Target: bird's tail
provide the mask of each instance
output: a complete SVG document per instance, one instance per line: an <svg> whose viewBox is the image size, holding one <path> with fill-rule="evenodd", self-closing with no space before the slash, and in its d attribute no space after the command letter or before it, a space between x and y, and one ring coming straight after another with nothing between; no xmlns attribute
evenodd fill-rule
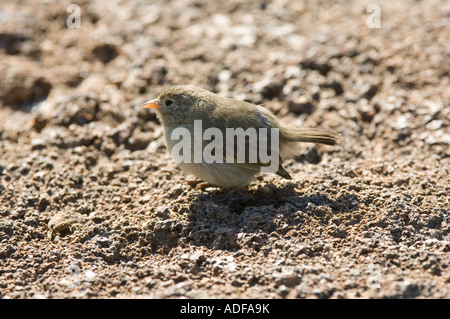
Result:
<svg viewBox="0 0 450 319"><path fill-rule="evenodd" d="M340 134L334 131L326 129L305 128L301 129L293 128L288 128L281 133L285 140L291 142L306 142L323 144L330 145L334 145L338 143L339 138Z"/></svg>

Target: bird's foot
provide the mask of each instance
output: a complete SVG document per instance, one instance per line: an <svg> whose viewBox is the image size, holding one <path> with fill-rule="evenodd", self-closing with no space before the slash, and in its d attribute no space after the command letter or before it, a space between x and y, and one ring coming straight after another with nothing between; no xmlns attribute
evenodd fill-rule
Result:
<svg viewBox="0 0 450 319"><path fill-rule="evenodd" d="M186 183L193 188L197 190L204 190L209 187L213 187L215 186L207 182L205 182L201 180L186 180Z"/></svg>

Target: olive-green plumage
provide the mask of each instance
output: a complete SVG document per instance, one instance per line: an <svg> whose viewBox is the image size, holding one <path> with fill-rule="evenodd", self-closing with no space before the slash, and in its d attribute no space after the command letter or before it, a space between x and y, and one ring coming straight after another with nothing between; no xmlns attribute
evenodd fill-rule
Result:
<svg viewBox="0 0 450 319"><path fill-rule="evenodd" d="M170 152L176 141L171 141L171 133L175 128L184 127L192 131L194 120L201 120L203 130L210 128L219 128L225 134L226 128L253 128L257 129L264 128L268 129L279 128L279 150L280 164L276 173L285 178L291 178L289 174L281 165L281 161L287 157L295 154L299 147L298 142L307 142L333 145L337 143L339 134L330 130L306 128L302 129L290 127L280 122L277 117L264 107L241 101L219 96L206 90L193 86L176 86L163 91L155 101L158 105L158 116L163 126L166 142ZM243 163L178 163L181 168L199 178L214 185L225 187L243 186L247 185L266 163Z"/></svg>

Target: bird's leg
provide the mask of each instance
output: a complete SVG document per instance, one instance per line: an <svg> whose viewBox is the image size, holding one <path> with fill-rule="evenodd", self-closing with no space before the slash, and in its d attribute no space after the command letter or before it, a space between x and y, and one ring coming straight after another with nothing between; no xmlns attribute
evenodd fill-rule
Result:
<svg viewBox="0 0 450 319"><path fill-rule="evenodd" d="M194 180L185 180L186 183L193 188L194 188L199 184L203 182L202 180L198 180L192 179Z"/></svg>
<svg viewBox="0 0 450 319"><path fill-rule="evenodd" d="M207 182L202 182L198 184L195 188L196 189L204 190L210 187L216 187L216 186Z"/></svg>
<svg viewBox="0 0 450 319"><path fill-rule="evenodd" d="M204 190L209 187L213 187L215 186L207 182L205 182L201 180L186 180L186 183L193 188L196 189Z"/></svg>

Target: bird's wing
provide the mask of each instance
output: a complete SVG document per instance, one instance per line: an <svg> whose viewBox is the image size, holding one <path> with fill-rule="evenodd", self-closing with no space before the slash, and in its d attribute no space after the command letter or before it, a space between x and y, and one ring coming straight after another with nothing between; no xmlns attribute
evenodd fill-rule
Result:
<svg viewBox="0 0 450 319"><path fill-rule="evenodd" d="M291 178L289 174L281 165L279 132L278 128L279 123L275 116L263 107L254 105L246 102L226 99L224 103L220 108L216 108L212 114L211 112L208 122L210 127L203 127L203 132L209 128L218 128L222 134L222 138L217 141L211 137L211 141L203 139L204 156L206 151L207 155L211 155L210 160L226 162L230 162L239 167L257 172L261 172L261 168L270 168L272 173L276 173L285 178ZM231 133L238 136L233 139L227 139L227 129L235 130ZM276 159L278 164L272 167L272 161ZM212 145L208 146L213 141L217 143L215 149ZM246 116L238 116L241 112ZM222 151L220 155L220 148Z"/></svg>
<svg viewBox="0 0 450 319"><path fill-rule="evenodd" d="M278 145L272 143L273 137L270 130L261 131L256 130L252 131L248 131L249 133L256 132L256 136L240 136L229 141L226 136L219 137L215 136L209 140L202 139L204 159L208 158L209 162L216 161L214 162L232 163L238 167L240 167L260 173L262 167L271 168L272 172L289 179L292 177L289 174L281 165L282 160L279 154L280 152ZM271 166L274 159L278 160L274 167Z"/></svg>

